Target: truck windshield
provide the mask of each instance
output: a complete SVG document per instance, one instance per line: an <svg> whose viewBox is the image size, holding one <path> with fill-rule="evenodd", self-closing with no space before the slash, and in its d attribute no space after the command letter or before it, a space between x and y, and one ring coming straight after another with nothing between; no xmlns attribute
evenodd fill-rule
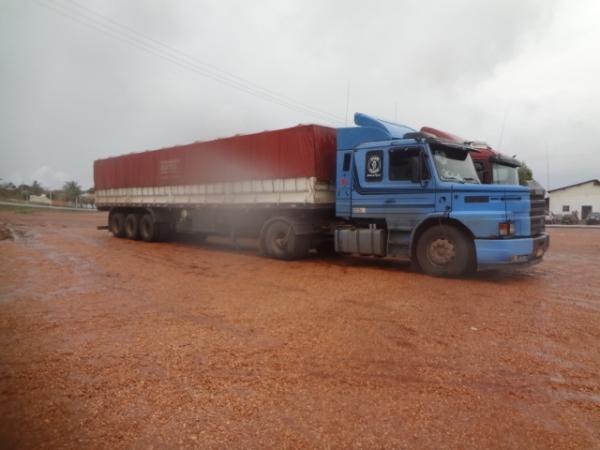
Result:
<svg viewBox="0 0 600 450"><path fill-rule="evenodd" d="M504 184L517 185L519 184L518 169L517 167L506 165L495 162L492 164L493 174L493 184Z"/></svg>
<svg viewBox="0 0 600 450"><path fill-rule="evenodd" d="M431 147L436 168L440 179L444 181L453 181L461 183L470 183L479 184L480 182L470 155L468 150L463 148L453 147L437 144L432 144Z"/></svg>

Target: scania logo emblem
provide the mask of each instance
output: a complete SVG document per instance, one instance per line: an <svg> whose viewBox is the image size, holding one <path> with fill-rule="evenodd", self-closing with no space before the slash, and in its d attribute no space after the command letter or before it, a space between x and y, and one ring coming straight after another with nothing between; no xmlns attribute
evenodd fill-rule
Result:
<svg viewBox="0 0 600 450"><path fill-rule="evenodd" d="M368 172L371 174L377 174L380 172L381 164L380 158L378 155L374 155L369 158L368 163Z"/></svg>

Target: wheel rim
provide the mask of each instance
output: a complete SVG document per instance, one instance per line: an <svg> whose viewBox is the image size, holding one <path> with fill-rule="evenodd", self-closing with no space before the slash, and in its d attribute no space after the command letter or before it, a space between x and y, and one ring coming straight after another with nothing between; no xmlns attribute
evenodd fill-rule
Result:
<svg viewBox="0 0 600 450"><path fill-rule="evenodd" d="M289 240L292 227L288 226L286 230L280 227L274 229L271 238L271 247L275 252L280 253L284 253L288 251Z"/></svg>
<svg viewBox="0 0 600 450"><path fill-rule="evenodd" d="M115 234L119 234L121 231L123 227L122 221L120 217L116 216L112 218L112 224L111 231Z"/></svg>
<svg viewBox="0 0 600 450"><path fill-rule="evenodd" d="M273 240L274 246L281 250L285 250L287 246L288 239L287 238L287 234L282 232L278 232L274 237Z"/></svg>
<svg viewBox="0 0 600 450"><path fill-rule="evenodd" d="M143 237L147 239L151 234L149 219L148 221L146 217L141 220L140 227L140 231Z"/></svg>
<svg viewBox="0 0 600 450"><path fill-rule="evenodd" d="M454 258L456 254L456 250L453 242L445 238L439 238L432 241L428 247L427 252L427 256L430 262L438 266L447 266Z"/></svg>

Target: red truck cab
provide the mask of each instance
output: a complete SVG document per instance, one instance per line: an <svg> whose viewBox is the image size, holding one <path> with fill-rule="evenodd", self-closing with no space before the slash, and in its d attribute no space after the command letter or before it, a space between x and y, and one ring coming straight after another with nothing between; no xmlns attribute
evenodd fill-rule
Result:
<svg viewBox="0 0 600 450"><path fill-rule="evenodd" d="M521 164L515 159L505 155L493 149L487 144L483 142L471 141L450 133L430 127L421 127L421 133L428 134L441 139L457 143L469 145L473 148L471 156L478 176L482 184L502 184L519 185L518 169Z"/></svg>

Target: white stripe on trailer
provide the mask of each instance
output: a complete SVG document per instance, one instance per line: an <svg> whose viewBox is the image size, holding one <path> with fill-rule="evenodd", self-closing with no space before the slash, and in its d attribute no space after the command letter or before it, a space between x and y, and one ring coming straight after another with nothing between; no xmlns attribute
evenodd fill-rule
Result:
<svg viewBox="0 0 600 450"><path fill-rule="evenodd" d="M96 190L95 195L96 206L133 205L171 205L205 204L209 205L254 204L331 204L335 202L335 187L329 183L317 181L316 177L300 177L296 178L285 178L262 180L253 180L193 185L117 188Z"/></svg>

